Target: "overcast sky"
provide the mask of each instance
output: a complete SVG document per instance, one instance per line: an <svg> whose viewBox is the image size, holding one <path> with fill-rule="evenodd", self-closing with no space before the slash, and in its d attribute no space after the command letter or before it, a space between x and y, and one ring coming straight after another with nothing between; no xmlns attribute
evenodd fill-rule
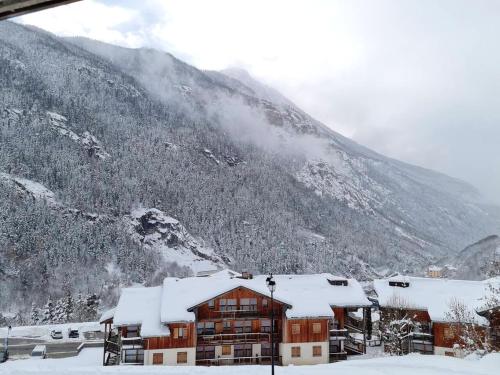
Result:
<svg viewBox="0 0 500 375"><path fill-rule="evenodd" d="M367 0L363 1L307 0L302 1L252 0L174 0L85 0L79 3L22 17L21 22L33 24L60 35L79 35L131 47L147 46L165 50L201 69L221 69L233 66L243 67L260 80L278 89L309 113L335 130L383 154L408 162L437 170L470 182L481 189L490 199L500 203L500 1L420 0Z"/></svg>

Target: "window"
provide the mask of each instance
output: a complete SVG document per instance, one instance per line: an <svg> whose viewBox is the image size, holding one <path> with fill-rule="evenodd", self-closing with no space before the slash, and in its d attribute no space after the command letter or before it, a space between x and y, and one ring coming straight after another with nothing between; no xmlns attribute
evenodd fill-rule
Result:
<svg viewBox="0 0 500 375"><path fill-rule="evenodd" d="M163 353L153 353L153 365L163 365Z"/></svg>
<svg viewBox="0 0 500 375"><path fill-rule="evenodd" d="M251 358L252 356L252 344L242 344L238 345L234 345L234 357L237 358L242 358L246 357L247 358Z"/></svg>
<svg viewBox="0 0 500 375"><path fill-rule="evenodd" d="M269 319L262 319L261 322L261 332L264 333L270 333L271 331L271 320Z"/></svg>
<svg viewBox="0 0 500 375"><path fill-rule="evenodd" d="M213 298L212 300L209 300L208 302L208 306L210 309L214 309L215 305Z"/></svg>
<svg viewBox="0 0 500 375"><path fill-rule="evenodd" d="M322 347L320 346L313 346L313 357L321 357L322 355Z"/></svg>
<svg viewBox="0 0 500 375"><path fill-rule="evenodd" d="M223 330L226 331L230 331L231 329L231 321L224 321L223 324Z"/></svg>
<svg viewBox="0 0 500 375"><path fill-rule="evenodd" d="M197 323L197 334L202 335L211 335L215 334L215 323L213 322L201 322Z"/></svg>
<svg viewBox="0 0 500 375"><path fill-rule="evenodd" d="M312 327L313 334L320 334L321 332L321 323L314 323L313 322Z"/></svg>
<svg viewBox="0 0 500 375"><path fill-rule="evenodd" d="M257 309L257 299L255 298L241 298L240 301L240 309L244 311L256 311Z"/></svg>
<svg viewBox="0 0 500 375"><path fill-rule="evenodd" d="M210 359L214 359L215 357L215 347L213 346L198 346L196 350L196 359L199 360Z"/></svg>
<svg viewBox="0 0 500 375"><path fill-rule="evenodd" d="M235 333L251 333L252 331L252 321L248 320L249 321L243 321L239 320L234 322L234 329Z"/></svg>
<svg viewBox="0 0 500 375"><path fill-rule="evenodd" d="M334 340L330 339L329 345L329 349L330 353L337 353L341 351L341 341L337 340Z"/></svg>
<svg viewBox="0 0 500 375"><path fill-rule="evenodd" d="M263 298L262 301L262 306L263 308L267 308L268 306L268 300L267 298Z"/></svg>
<svg viewBox="0 0 500 375"><path fill-rule="evenodd" d="M237 310L237 306L236 299L220 299L219 303L220 307L220 311L233 311Z"/></svg>
<svg viewBox="0 0 500 375"><path fill-rule="evenodd" d="M126 334L125 336L126 338L130 338L139 337L139 326L127 326L126 329Z"/></svg>
<svg viewBox="0 0 500 375"><path fill-rule="evenodd" d="M183 364L187 363L187 352L177 352L177 363L179 364Z"/></svg>
<svg viewBox="0 0 500 375"><path fill-rule="evenodd" d="M301 348L297 346L298 347L291 347L291 354L292 358L297 358L301 356Z"/></svg>
<svg viewBox="0 0 500 375"><path fill-rule="evenodd" d="M222 355L225 356L231 355L231 345L223 345L222 348Z"/></svg>
<svg viewBox="0 0 500 375"><path fill-rule="evenodd" d="M337 286L348 286L348 281L344 279L340 279L332 280L328 279L328 283L329 281L330 285Z"/></svg>
<svg viewBox="0 0 500 375"><path fill-rule="evenodd" d="M261 345L261 356L264 357L271 357L272 353L271 352L271 344L269 343L264 343L262 344ZM277 355L278 351L277 345L275 342L275 356Z"/></svg>
<svg viewBox="0 0 500 375"><path fill-rule="evenodd" d="M153 353L153 365L162 365L163 363L163 353Z"/></svg>
<svg viewBox="0 0 500 375"><path fill-rule="evenodd" d="M180 327L176 327L175 329L174 327L174 339L183 338L184 336L184 328Z"/></svg>
<svg viewBox="0 0 500 375"><path fill-rule="evenodd" d="M454 330L450 327L446 327L445 326L443 335L445 339L450 340L454 338L455 337Z"/></svg>
<svg viewBox="0 0 500 375"><path fill-rule="evenodd" d="M291 330L293 335L301 334L300 333L300 324L292 324Z"/></svg>
<svg viewBox="0 0 500 375"><path fill-rule="evenodd" d="M144 362L144 350L142 349L124 349L123 352L123 362L126 363L138 363L143 364Z"/></svg>

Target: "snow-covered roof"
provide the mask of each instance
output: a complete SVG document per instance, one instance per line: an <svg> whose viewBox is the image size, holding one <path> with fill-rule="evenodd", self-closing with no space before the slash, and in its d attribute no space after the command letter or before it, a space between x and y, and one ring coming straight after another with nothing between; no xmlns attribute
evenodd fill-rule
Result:
<svg viewBox="0 0 500 375"><path fill-rule="evenodd" d="M168 327L161 323L160 317L160 313L162 293L162 286L156 287L145 287L127 288L123 289L118 304L115 309L113 321L115 326L137 325L141 325L141 337L150 337L169 336L170 334Z"/></svg>
<svg viewBox="0 0 500 375"><path fill-rule="evenodd" d="M439 266L433 265L432 265L428 267L428 270L431 271L442 271L443 268Z"/></svg>
<svg viewBox="0 0 500 375"><path fill-rule="evenodd" d="M286 310L286 318L333 317L332 306L371 306L370 302L366 297L360 284L355 279L348 279L348 286L333 285L327 280L346 280L329 274L316 274L312 275L275 275L276 287L274 298L290 307ZM266 275L255 276L251 279L246 279L231 277L230 273L222 271L208 277L194 277L181 279L175 278L165 278L163 285L163 292L161 314L161 322L166 323L190 321L195 321L195 315L190 309L195 306L241 286L250 289L260 294L270 297L270 293L266 285Z"/></svg>
<svg viewBox="0 0 500 375"><path fill-rule="evenodd" d="M99 323L102 323L111 319L114 317L115 309L115 307L104 312L101 316Z"/></svg>
<svg viewBox="0 0 500 375"><path fill-rule="evenodd" d="M449 321L447 314L450 309L450 302L455 299L465 304L473 312L477 310L480 306L484 305L484 298L488 293L488 281L472 281L429 278L398 276L389 278L374 280L374 286L381 307L394 307L395 301L403 302L413 309L427 310L432 321ZM389 282L395 282L410 283L405 287L389 285ZM486 323L483 318L477 316L478 322L482 324Z"/></svg>

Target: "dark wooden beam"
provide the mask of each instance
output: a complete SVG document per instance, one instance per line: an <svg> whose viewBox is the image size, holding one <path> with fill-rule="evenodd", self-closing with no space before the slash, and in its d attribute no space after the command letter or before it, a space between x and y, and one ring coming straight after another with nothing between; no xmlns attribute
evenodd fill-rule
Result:
<svg viewBox="0 0 500 375"><path fill-rule="evenodd" d="M2 20L13 17L50 8L75 2L81 0L0 0L0 20Z"/></svg>

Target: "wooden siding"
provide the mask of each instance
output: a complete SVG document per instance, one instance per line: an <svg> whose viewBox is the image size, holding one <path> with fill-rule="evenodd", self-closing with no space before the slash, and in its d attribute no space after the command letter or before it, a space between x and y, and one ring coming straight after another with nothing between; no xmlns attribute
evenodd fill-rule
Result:
<svg viewBox="0 0 500 375"><path fill-rule="evenodd" d="M434 346L452 348L455 343L459 344L461 340L459 332L461 330L457 324L449 323L435 322L433 324ZM486 336L486 329L482 327L478 326L476 328L480 335Z"/></svg>
<svg viewBox="0 0 500 375"><path fill-rule="evenodd" d="M388 308L384 307L385 308L380 308L380 317L381 321L385 321L386 319L391 317L395 314L401 315L406 313L408 317L416 321L423 323L431 323L431 320L427 310L399 309Z"/></svg>
<svg viewBox="0 0 500 375"><path fill-rule="evenodd" d="M294 319L288 320L288 319L284 322L283 335L283 343L296 343L315 342L319 342L328 341L329 335L329 324L330 320L325 318L326 319ZM318 322L321 326L321 333L313 333L313 324ZM300 334L292 334L292 325L299 325L300 329Z"/></svg>
<svg viewBox="0 0 500 375"><path fill-rule="evenodd" d="M159 349L178 348L183 348L192 347L196 346L196 335L195 326L193 322L188 324L168 324L171 334L169 337L160 337L144 338L144 349L149 350ZM176 339L174 337L174 328L184 328L184 336Z"/></svg>
<svg viewBox="0 0 500 375"><path fill-rule="evenodd" d="M346 317L346 313L345 308L341 307L335 307L331 310L333 310L336 321L337 319L338 325L337 329L343 329L345 324Z"/></svg>
<svg viewBox="0 0 500 375"><path fill-rule="evenodd" d="M195 311L198 321L214 320L231 317L245 316L270 317L271 311L271 299L247 288L239 287L214 298L214 308L209 307L208 301L196 307ZM242 298L255 298L257 301L257 310L252 312L250 311L240 311L240 302ZM233 312L222 312L220 306L220 299L236 299L237 303L236 308L239 311ZM284 307L282 303L274 301L274 310L275 318L278 319L283 315ZM264 305L263 300L267 299L267 306Z"/></svg>

